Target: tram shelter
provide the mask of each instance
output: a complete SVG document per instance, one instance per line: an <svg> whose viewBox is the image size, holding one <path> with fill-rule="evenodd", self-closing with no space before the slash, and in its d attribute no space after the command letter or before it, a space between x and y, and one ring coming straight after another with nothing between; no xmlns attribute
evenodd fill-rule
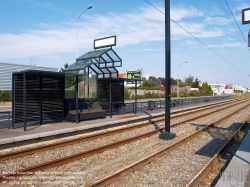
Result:
<svg viewBox="0 0 250 187"><path fill-rule="evenodd" d="M12 118L12 128L16 128L16 124L24 123L24 130L26 130L26 123L30 124L34 122L41 125L46 121L61 120L74 121L77 123L82 120L94 119L104 117L108 114L111 118L115 110L119 105L124 104L124 79L119 79L119 73L116 68L122 66L122 60L113 49L114 44L102 46L100 44L94 51L90 51L76 59L76 62L68 67L62 72L37 71L31 70L12 73L12 96L13 100L12 105L12 109L13 113ZM87 84L87 97L86 95L79 97L79 77L86 77L84 79ZM73 78L74 83L71 88L73 92L73 96L69 98L65 96L65 83L68 78ZM95 88L96 92L94 96L90 94L90 90ZM90 89L90 77L95 84ZM102 39L98 39L93 42L97 42ZM112 37L115 41L116 41L116 37Z"/></svg>
<svg viewBox="0 0 250 187"><path fill-rule="evenodd" d="M93 99L100 103L102 110L106 110L110 117L112 117L114 110L118 108L119 106L124 104L124 79L120 79L118 75L119 75L117 68L122 66L122 60L117 54L112 47L115 43L107 45L107 44L95 46L97 42L108 40L113 37L116 42L116 36L98 39L94 41L94 51L90 51L76 59L76 62L63 70L66 73L76 74L75 78L75 82L78 83L79 81L79 75L84 77L87 83L87 94L83 94L88 96L83 100L90 100L91 96L90 92L91 88L95 87L96 93L96 97L91 99ZM79 98L79 85L75 83L75 98L67 101L71 102L69 103L75 102L76 110L77 112L79 109L79 102L82 102L82 98ZM90 78L95 79L96 84L90 86ZM77 123L79 119L75 119Z"/></svg>

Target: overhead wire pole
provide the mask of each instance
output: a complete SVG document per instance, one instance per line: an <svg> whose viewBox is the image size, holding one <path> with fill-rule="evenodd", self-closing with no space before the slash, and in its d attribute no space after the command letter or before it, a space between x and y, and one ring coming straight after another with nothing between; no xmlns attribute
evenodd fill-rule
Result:
<svg viewBox="0 0 250 187"><path fill-rule="evenodd" d="M198 38L195 36L193 34L183 27L178 23L175 21L171 19L172 23L173 22L189 34L198 41L214 53L226 62L232 66L236 69L243 73L244 74L248 76L248 74L244 72L235 66L227 60L214 50L203 42ZM149 1L145 0L146 2L160 12L164 15L165 15L164 13L152 4Z"/></svg>
<svg viewBox="0 0 250 187"><path fill-rule="evenodd" d="M170 95L170 88L171 68L171 51L170 44L171 39L170 30L170 0L165 0L165 132L161 132L159 136L160 139L164 139L166 140L171 139L175 137L175 134L171 133L170 130L170 108L171 104Z"/></svg>

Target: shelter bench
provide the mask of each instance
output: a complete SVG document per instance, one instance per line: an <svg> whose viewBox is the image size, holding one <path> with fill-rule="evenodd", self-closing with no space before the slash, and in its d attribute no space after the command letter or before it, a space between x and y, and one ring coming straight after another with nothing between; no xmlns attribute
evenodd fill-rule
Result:
<svg viewBox="0 0 250 187"><path fill-rule="evenodd" d="M101 118L105 118L107 110L102 110L102 108L98 101L93 99L79 99L78 102L78 112L79 120L87 120ZM69 99L71 100L66 100L65 105L65 120L74 121L76 121L76 103L75 99Z"/></svg>

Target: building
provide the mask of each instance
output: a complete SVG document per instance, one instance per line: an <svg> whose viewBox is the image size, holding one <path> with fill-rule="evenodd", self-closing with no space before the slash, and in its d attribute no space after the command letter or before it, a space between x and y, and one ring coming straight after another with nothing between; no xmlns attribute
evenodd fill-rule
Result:
<svg viewBox="0 0 250 187"><path fill-rule="evenodd" d="M211 87L214 94L219 94L217 95L226 94L230 94L230 95L234 94L234 86L231 84L210 84Z"/></svg>
<svg viewBox="0 0 250 187"><path fill-rule="evenodd" d="M247 93L248 91L248 89L238 84L235 84L234 86L234 90L237 91L239 91L243 93L244 95L246 91Z"/></svg>
<svg viewBox="0 0 250 187"><path fill-rule="evenodd" d="M12 90L12 73L15 72L23 71L28 70L35 70L46 71L57 72L58 70L57 68L43 67L35 66L25 65L9 63L0 62L0 90Z"/></svg>

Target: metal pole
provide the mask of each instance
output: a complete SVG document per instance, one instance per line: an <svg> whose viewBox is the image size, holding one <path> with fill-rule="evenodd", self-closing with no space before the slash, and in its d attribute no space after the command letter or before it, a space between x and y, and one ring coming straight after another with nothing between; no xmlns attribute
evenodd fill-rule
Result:
<svg viewBox="0 0 250 187"><path fill-rule="evenodd" d="M89 65L88 67L88 98L90 98L89 95L90 94L89 91L89 86L90 82L89 75Z"/></svg>
<svg viewBox="0 0 250 187"><path fill-rule="evenodd" d="M16 101L15 100L15 83L16 85L15 80L15 74L14 76L12 72L12 129L14 129L15 121L15 105L14 105Z"/></svg>
<svg viewBox="0 0 250 187"><path fill-rule="evenodd" d="M135 80L135 111L134 109L136 115L137 111L137 80Z"/></svg>
<svg viewBox="0 0 250 187"><path fill-rule="evenodd" d="M170 132L170 87L171 69L171 58L170 40L170 36L171 38L170 31L170 0L165 0L165 51L165 84L166 82L165 89L165 103L166 101L165 110L165 132Z"/></svg>
<svg viewBox="0 0 250 187"><path fill-rule="evenodd" d="M24 71L23 76L23 110L24 124L24 131L26 131L26 74Z"/></svg>
<svg viewBox="0 0 250 187"><path fill-rule="evenodd" d="M177 69L177 80L178 84L177 91L177 98L179 98L179 67L184 64L188 62L188 61L185 62L180 64Z"/></svg>
<svg viewBox="0 0 250 187"><path fill-rule="evenodd" d="M170 33L170 0L165 0L165 51L166 49L165 54L165 88L165 132L161 132L159 135L159 138L162 139L166 140L173 139L175 136L175 134L171 133L170 130L170 109L171 105L170 94L171 87L170 89L171 68L171 57L170 40L171 42Z"/></svg>
<svg viewBox="0 0 250 187"><path fill-rule="evenodd" d="M177 90L177 98L179 98L179 71L178 73L179 68L177 71L177 83L178 81Z"/></svg>
<svg viewBox="0 0 250 187"><path fill-rule="evenodd" d="M76 90L75 94L77 95L75 95L76 101L76 123L79 123L79 116L78 112L79 114L78 109L78 75L76 75L75 78L75 89L76 87L75 91Z"/></svg>
<svg viewBox="0 0 250 187"><path fill-rule="evenodd" d="M39 106L40 110L39 108L40 121L40 125L42 125L43 121L43 114L42 109L43 111L42 106L42 99L43 101L42 96L42 76L40 76L39 79L39 92L40 90L39 99L39 104L40 108Z"/></svg>
<svg viewBox="0 0 250 187"><path fill-rule="evenodd" d="M112 118L112 82L111 73L110 75L110 80L109 78L110 84L110 118Z"/></svg>
<svg viewBox="0 0 250 187"><path fill-rule="evenodd" d="M76 60L78 57L78 22L80 18L80 17L87 9L91 9L92 7L92 5L89 6L89 7L79 14L76 25L77 33L77 43L76 56Z"/></svg>
<svg viewBox="0 0 250 187"><path fill-rule="evenodd" d="M8 116L9 122L8 120L9 129L11 129L10 122L10 112L8 112Z"/></svg>

